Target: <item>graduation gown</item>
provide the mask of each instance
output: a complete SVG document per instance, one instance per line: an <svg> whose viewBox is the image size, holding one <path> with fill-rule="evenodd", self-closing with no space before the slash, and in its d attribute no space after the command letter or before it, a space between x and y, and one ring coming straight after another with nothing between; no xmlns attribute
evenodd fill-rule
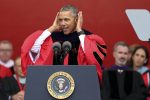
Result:
<svg viewBox="0 0 150 100"><path fill-rule="evenodd" d="M150 71L148 67L144 66L143 66L137 70L142 76L143 79L148 92L147 91L148 95L147 100L150 100Z"/></svg>
<svg viewBox="0 0 150 100"><path fill-rule="evenodd" d="M148 95L147 100L150 100L150 70L147 71L142 74L142 75L144 82L147 88L147 89L148 93L147 91Z"/></svg>
<svg viewBox="0 0 150 100"><path fill-rule="evenodd" d="M6 67L2 65L0 65L0 78L8 77L12 76L12 74L11 69Z"/></svg>
<svg viewBox="0 0 150 100"><path fill-rule="evenodd" d="M150 85L150 81L149 83L150 77L150 71L148 67L144 66L143 66L136 71L139 72L142 76L143 79L146 86L147 87L149 87Z"/></svg>
<svg viewBox="0 0 150 100"><path fill-rule="evenodd" d="M146 88L144 84L143 80L140 74L137 72L130 70L124 70L120 69L116 70L117 69L113 70L107 70L103 72L103 79L102 83L103 81L102 96L102 100L146 100Z"/></svg>
<svg viewBox="0 0 150 100"><path fill-rule="evenodd" d="M78 38L73 38L69 39L68 40L69 36L62 36L63 33L60 32L50 35L44 42L41 47L40 54L39 58L37 59L35 63L32 62L29 56L29 53L35 41L35 40L44 32L40 30L35 32L28 37L27 38L24 42L21 48L22 67L23 72L25 75L28 65L53 65L53 61L54 53L53 55L52 45L54 42L60 40L58 39L65 41L69 40L71 42L70 40L75 40ZM106 56L106 45L104 41L101 37L97 36L98 35L90 34L90 33L86 31L85 33L84 44L84 52L83 49L81 46L80 40L79 42L77 50L77 57L76 55L77 61L73 60L72 62L78 62L75 64L82 65L96 65L98 75L101 80L102 76L102 71L101 66L105 56ZM66 56L64 60L64 64L66 65L70 64L71 65L73 63L69 63L69 56ZM78 37L78 35L73 35L76 37ZM75 34L77 34L77 32L72 33ZM59 35L57 36L55 36L55 34ZM53 37L58 37L60 38L55 38Z"/></svg>
<svg viewBox="0 0 150 100"><path fill-rule="evenodd" d="M0 78L0 100L10 100L8 99L9 97L10 96L11 96L19 92L20 90L17 82L13 76L10 77Z"/></svg>
<svg viewBox="0 0 150 100"><path fill-rule="evenodd" d="M12 74L14 74L14 68L13 70L14 62L12 59L10 59L6 62L4 62L0 60L0 65L7 68L8 69L10 69Z"/></svg>

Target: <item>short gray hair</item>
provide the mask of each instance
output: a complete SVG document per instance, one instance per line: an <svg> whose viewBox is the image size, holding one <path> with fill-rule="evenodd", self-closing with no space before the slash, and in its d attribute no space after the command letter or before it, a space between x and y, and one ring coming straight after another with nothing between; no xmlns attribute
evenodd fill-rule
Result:
<svg viewBox="0 0 150 100"><path fill-rule="evenodd" d="M60 9L60 12L67 11L71 11L73 15L73 16L77 16L78 14L78 10L75 6L69 5L67 5L63 7Z"/></svg>
<svg viewBox="0 0 150 100"><path fill-rule="evenodd" d="M128 48L129 50L129 46L126 42L122 41L118 41L120 42L115 43L113 50L114 51L116 51L116 48L119 46L123 46Z"/></svg>

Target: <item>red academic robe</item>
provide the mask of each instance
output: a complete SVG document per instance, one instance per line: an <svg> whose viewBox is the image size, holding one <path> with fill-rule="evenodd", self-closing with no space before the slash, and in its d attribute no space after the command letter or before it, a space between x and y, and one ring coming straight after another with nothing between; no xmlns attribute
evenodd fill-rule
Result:
<svg viewBox="0 0 150 100"><path fill-rule="evenodd" d="M142 75L144 82L147 88L149 85L149 78L148 80L149 76L149 73L143 73Z"/></svg>
<svg viewBox="0 0 150 100"><path fill-rule="evenodd" d="M146 72L142 74L142 77L144 81L146 87L149 88L150 84L150 71L146 71ZM150 97L147 97L147 100L150 100ZM150 94L150 92L147 93Z"/></svg>
<svg viewBox="0 0 150 100"><path fill-rule="evenodd" d="M3 78L12 76L12 73L10 69L1 65L0 66L0 78Z"/></svg>
<svg viewBox="0 0 150 100"><path fill-rule="evenodd" d="M80 44L78 51L78 55L77 60L78 58L78 64L81 65L96 65L98 75L101 81L102 75L102 71L101 66L93 54L95 51L103 62L106 52L106 45L103 39L100 37L96 35L92 34L93 35L87 35L85 36L84 47L84 52ZM49 46L53 44L53 42L51 36L48 37L44 42L41 47L40 53L40 57L37 59L35 63L32 62L29 56L29 53L35 41L43 32L44 31L36 31L27 38L24 42L21 49L22 67L23 72L26 76L26 72L28 65L52 65L53 63L53 52L52 47ZM68 59L67 58L69 56L65 56L67 57L64 59L64 64L67 64Z"/></svg>

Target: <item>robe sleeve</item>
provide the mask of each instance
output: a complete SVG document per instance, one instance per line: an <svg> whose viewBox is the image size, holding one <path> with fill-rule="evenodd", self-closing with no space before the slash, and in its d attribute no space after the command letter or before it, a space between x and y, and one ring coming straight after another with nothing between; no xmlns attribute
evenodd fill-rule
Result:
<svg viewBox="0 0 150 100"><path fill-rule="evenodd" d="M79 48L79 54L78 59L80 59L79 61L81 63L85 62L84 63L84 64L91 65L96 65L98 75L101 81L102 77L102 64L105 57L107 53L106 49L107 49L106 45L103 39L99 36L93 34L91 35L85 35L85 38L83 35L81 38L79 37L80 38L81 46ZM81 58L82 58L83 58L82 61ZM82 51L81 49L82 46ZM85 57L80 57L83 56Z"/></svg>
<svg viewBox="0 0 150 100"><path fill-rule="evenodd" d="M28 64L29 65L36 65L51 64L53 60L52 56L53 58L52 50L51 46L53 42L51 37L47 38L41 46L39 58L33 63L29 55L29 53L33 45L36 40L43 32L44 31L37 31L33 33L28 37L27 37L23 44L21 48L21 61L23 74L26 75L27 71Z"/></svg>

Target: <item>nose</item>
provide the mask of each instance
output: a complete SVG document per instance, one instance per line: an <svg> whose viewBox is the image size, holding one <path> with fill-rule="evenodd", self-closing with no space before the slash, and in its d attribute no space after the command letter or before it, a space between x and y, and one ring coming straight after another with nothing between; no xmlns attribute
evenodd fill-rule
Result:
<svg viewBox="0 0 150 100"><path fill-rule="evenodd" d="M65 26L65 21L63 19L60 24L62 25L60 26Z"/></svg>
<svg viewBox="0 0 150 100"><path fill-rule="evenodd" d="M126 54L122 54L121 57L122 58L126 58Z"/></svg>

